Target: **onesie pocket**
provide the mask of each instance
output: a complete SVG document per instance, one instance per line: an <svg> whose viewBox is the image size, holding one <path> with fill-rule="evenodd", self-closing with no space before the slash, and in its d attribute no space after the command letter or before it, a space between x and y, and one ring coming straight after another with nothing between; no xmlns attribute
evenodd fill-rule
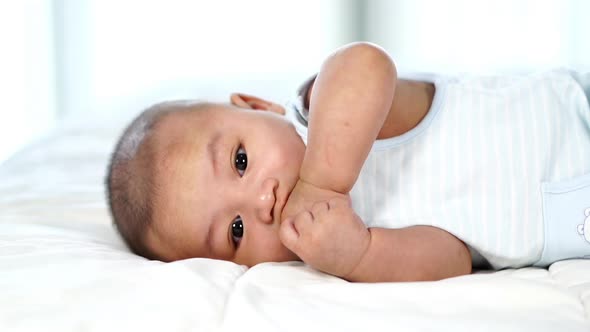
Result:
<svg viewBox="0 0 590 332"><path fill-rule="evenodd" d="M539 260L533 265L540 266L546 266L556 261L574 258L590 258L590 173L570 180L557 182L546 182L541 185L543 205L544 239L543 251Z"/></svg>

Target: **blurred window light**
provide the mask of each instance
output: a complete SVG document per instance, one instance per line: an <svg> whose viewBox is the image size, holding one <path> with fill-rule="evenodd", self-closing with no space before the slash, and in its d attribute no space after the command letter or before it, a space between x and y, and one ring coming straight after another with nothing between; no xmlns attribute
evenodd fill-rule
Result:
<svg viewBox="0 0 590 332"><path fill-rule="evenodd" d="M586 14L590 9L590 2L583 0L483 0L479 1L463 0L432 1L428 0L397 1L376 0L368 2L367 32L373 40L383 45L392 55L402 70L457 73L466 72L522 72L557 66L587 67L590 56L590 46L584 41L590 29L590 22Z"/></svg>
<svg viewBox="0 0 590 332"><path fill-rule="evenodd" d="M0 42L2 42L2 52L0 56L0 94L2 98L2 106L0 110L0 162L13 153L22 145L39 137L54 125L56 116L56 100L54 54L52 27L51 2L46 0L30 1L0 1Z"/></svg>
<svg viewBox="0 0 590 332"><path fill-rule="evenodd" d="M345 4L351 2L334 0L315 1L311 0L287 1L256 0L244 1L233 0L201 1L174 0L168 1L116 1L110 0L96 1L82 0L75 3L62 1L63 33L64 51L62 65L68 74L64 79L63 89L71 93L64 100L64 113L112 108L108 101L127 103L129 98L151 91L153 99L178 96L202 98L227 96L232 81L244 83L250 80L254 82L261 79L283 79L277 85L283 88L290 85L295 89L295 80L300 81L317 70L323 59L331 50L344 43L351 41L348 36L348 16L353 14ZM219 91L211 91L213 85Z"/></svg>
<svg viewBox="0 0 590 332"><path fill-rule="evenodd" d="M325 57L337 47L355 40L366 40L382 45L391 55L401 73L415 71L458 74L464 72L522 72L553 66L566 66L590 70L590 43L585 42L590 26L586 13L590 12L590 0L453 0L443 1L421 0L173 0L166 1L112 0L28 0L24 1L0 1L0 39L4 46L0 64L0 87L4 93L4 107L0 111L0 161L20 146L52 127L55 122L66 117L137 112L150 104L166 99L193 98L226 101L230 92L240 91L283 102L305 78L318 70Z"/></svg>

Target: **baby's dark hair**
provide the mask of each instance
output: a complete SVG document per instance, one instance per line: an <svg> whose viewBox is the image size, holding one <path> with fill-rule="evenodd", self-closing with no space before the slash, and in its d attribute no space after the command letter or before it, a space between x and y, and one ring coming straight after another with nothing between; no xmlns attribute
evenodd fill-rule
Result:
<svg viewBox="0 0 590 332"><path fill-rule="evenodd" d="M111 156L105 181L109 206L113 221L118 231L131 251L146 258L151 259L164 260L155 251L146 244L146 236L149 229L153 227L154 203L155 199L158 194L158 188L155 181L157 160L156 147L154 133L158 124L165 117L177 112L194 111L202 108L208 104L185 101L173 101L160 103L152 106L140 113L127 127L119 139Z"/></svg>

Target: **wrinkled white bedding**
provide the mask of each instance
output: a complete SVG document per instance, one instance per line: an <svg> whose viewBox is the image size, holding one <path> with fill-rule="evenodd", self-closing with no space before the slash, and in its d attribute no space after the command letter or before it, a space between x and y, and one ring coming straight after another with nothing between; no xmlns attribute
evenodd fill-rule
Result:
<svg viewBox="0 0 590 332"><path fill-rule="evenodd" d="M207 331L211 330L306 331L425 331L590 331L590 260L573 260L556 263L547 270L535 268L487 272L436 282L409 283L353 284L315 271L300 263L264 264L249 269L227 262L204 259L193 259L166 264L141 258L128 251L111 226L104 196L103 181L107 159L116 138L127 118L108 121L92 120L67 124L45 139L30 146L0 166L0 331Z"/></svg>

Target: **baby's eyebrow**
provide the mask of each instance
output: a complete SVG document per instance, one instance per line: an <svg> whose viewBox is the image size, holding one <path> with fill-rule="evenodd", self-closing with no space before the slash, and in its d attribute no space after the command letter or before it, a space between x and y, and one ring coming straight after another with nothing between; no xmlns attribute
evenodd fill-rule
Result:
<svg viewBox="0 0 590 332"><path fill-rule="evenodd" d="M211 138L207 144L208 157L212 164L213 171L215 176L217 176L218 170L218 162L217 157L218 153L217 152L219 148L219 142L221 138L221 133L215 133Z"/></svg>

